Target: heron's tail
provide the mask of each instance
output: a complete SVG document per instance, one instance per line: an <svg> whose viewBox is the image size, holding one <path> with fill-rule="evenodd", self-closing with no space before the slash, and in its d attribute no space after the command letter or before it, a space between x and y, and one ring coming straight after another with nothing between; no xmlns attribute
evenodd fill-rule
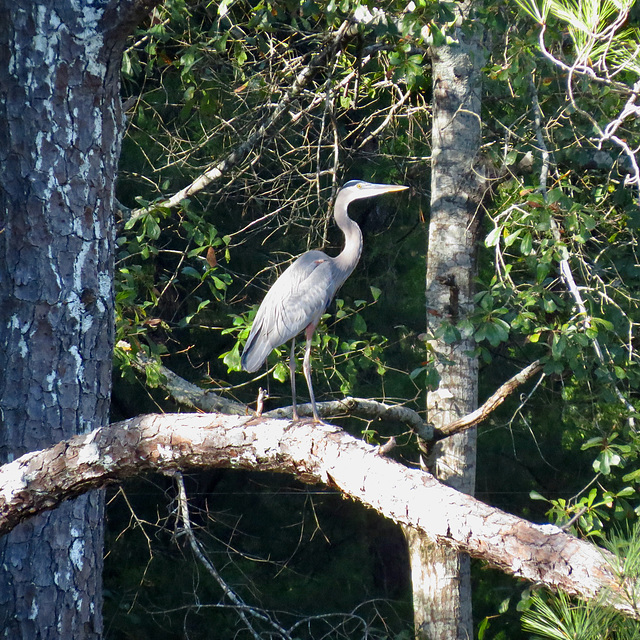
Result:
<svg viewBox="0 0 640 640"><path fill-rule="evenodd" d="M243 351L241 358L241 363L242 369L248 372L255 372L263 363L274 347L261 336L261 331L252 329Z"/></svg>

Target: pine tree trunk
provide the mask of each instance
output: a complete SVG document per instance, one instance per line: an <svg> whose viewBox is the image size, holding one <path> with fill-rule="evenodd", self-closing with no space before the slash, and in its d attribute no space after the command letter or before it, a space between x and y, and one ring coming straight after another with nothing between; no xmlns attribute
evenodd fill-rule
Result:
<svg viewBox="0 0 640 640"><path fill-rule="evenodd" d="M473 279L476 273L477 234L481 214L480 205L484 187L482 169L478 160L481 132L480 111L483 56L480 32L466 33L457 28L458 43L434 48L432 54L434 98L433 105L431 204L426 284L427 320L429 334L435 334L444 323L455 327L469 313L473 304ZM435 546L415 531L406 531L410 551L414 598L414 612L417 637L432 640L465 640L473 637L469 557L447 548ZM438 356L439 388L427 395L428 421L439 428L477 408L478 362L471 354L475 346L470 336L463 335L455 341L435 339L429 343ZM473 494L475 481L476 431L472 429L437 443L426 458L427 467L442 481L469 494ZM458 6L462 20L470 14L470 2Z"/></svg>
<svg viewBox="0 0 640 640"><path fill-rule="evenodd" d="M78 0L37 4L23 0L4 0L0 5L0 338L0 461L4 463L24 453L108 424L114 327L113 300L113 197L122 121L119 94L120 62L124 38L145 7L135 2L88 3ZM0 539L0 629L4 638L61 638L77 640L98 638L102 635L101 590L104 497L100 490L62 505L59 509L36 517Z"/></svg>

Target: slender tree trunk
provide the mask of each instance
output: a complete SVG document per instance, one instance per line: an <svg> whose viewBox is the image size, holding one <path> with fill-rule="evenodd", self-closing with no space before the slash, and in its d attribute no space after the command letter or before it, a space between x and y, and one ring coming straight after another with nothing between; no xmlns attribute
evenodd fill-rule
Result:
<svg viewBox="0 0 640 640"><path fill-rule="evenodd" d="M26 0L0 1L0 357L0 461L7 462L21 454L108 424L114 327L112 279L113 271L113 195L121 132L119 88L121 50L127 32L145 9L143 3L71 0L35 4ZM102 636L101 596L103 495L100 491L79 498L22 525L0 540L0 628L3 637L14 639L62 638L77 640Z"/></svg>
<svg viewBox="0 0 640 640"><path fill-rule="evenodd" d="M456 29L458 43L434 48L432 52L434 99L433 106L431 204L426 284L427 318L429 333L439 335L443 325L456 326L471 310L473 303L473 279L476 273L477 235L484 182L478 157L481 132L480 109L481 75L483 56L480 33ZM411 562L417 637L432 640L461 640L473 637L469 557L448 548L435 546L414 530L407 533ZM478 362L472 355L474 344L470 336L463 335L457 340L437 338L430 343L438 358L439 388L428 394L428 420L436 427L441 427L477 408ZM469 494L473 494L475 481L476 431L472 429L437 443L426 458L427 467L442 481ZM460 23L470 15L471 2L459 4Z"/></svg>

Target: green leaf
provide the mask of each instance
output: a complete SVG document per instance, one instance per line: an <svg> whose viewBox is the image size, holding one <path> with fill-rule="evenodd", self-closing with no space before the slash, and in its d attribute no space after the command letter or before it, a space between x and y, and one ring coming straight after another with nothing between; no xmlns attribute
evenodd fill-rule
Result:
<svg viewBox="0 0 640 640"><path fill-rule="evenodd" d="M505 165L509 166L514 164L518 156L518 151L514 149L507 153L505 160Z"/></svg>
<svg viewBox="0 0 640 640"><path fill-rule="evenodd" d="M543 262L539 262L536 267L536 279L537 283L542 284L545 279L550 271L550 267L549 263Z"/></svg>
<svg viewBox="0 0 640 640"><path fill-rule="evenodd" d="M246 62L247 58L247 54L245 48L240 40L236 40L234 44L234 54L237 62L241 66Z"/></svg>
<svg viewBox="0 0 640 640"><path fill-rule="evenodd" d="M527 232L522 239L520 246L520 250L523 255L527 256L532 252L533 240L531 234Z"/></svg>
<svg viewBox="0 0 640 640"><path fill-rule="evenodd" d="M624 379L628 376L626 372L622 367L618 366L614 366L614 372L617 378L620 379Z"/></svg>
<svg viewBox="0 0 640 640"><path fill-rule="evenodd" d="M183 275L199 279L200 281L201 275L195 268L188 266L183 268L181 272Z"/></svg>
<svg viewBox="0 0 640 640"><path fill-rule="evenodd" d="M515 241L522 233L525 229L521 228L519 229L518 229L514 232L506 236L504 240L504 243L506 247L510 247Z"/></svg>
<svg viewBox="0 0 640 640"><path fill-rule="evenodd" d="M147 215L144 220L144 232L147 237L153 240L157 240L159 238L161 230L159 225L153 216Z"/></svg>
<svg viewBox="0 0 640 640"><path fill-rule="evenodd" d="M485 247L490 248L496 246L499 242L502 229L501 227L496 227L488 234L485 240Z"/></svg>
<svg viewBox="0 0 640 640"><path fill-rule="evenodd" d="M442 338L446 344L453 344L461 339L460 333L456 327L450 324L445 324Z"/></svg>
<svg viewBox="0 0 640 640"><path fill-rule="evenodd" d="M161 373L160 364L159 362L154 362L148 365L145 369L146 383L152 388L156 388L160 386L163 382L165 380L165 376Z"/></svg>
<svg viewBox="0 0 640 640"><path fill-rule="evenodd" d="M356 314L354 320L354 330L357 335L363 335L367 330L367 326L365 321L360 314Z"/></svg>
<svg viewBox="0 0 640 640"><path fill-rule="evenodd" d="M599 317L595 316L594 316L590 318L592 324L602 326L605 330L610 331L614 330L613 329L613 324L609 321Z"/></svg>
<svg viewBox="0 0 640 640"><path fill-rule="evenodd" d="M279 361L273 371L273 378L282 383L286 381L289 375L289 368L283 363L285 362Z"/></svg>
<svg viewBox="0 0 640 640"><path fill-rule="evenodd" d="M240 347L239 343L236 343L231 350L225 353L220 356L227 367L229 371L241 371L241 363L239 347Z"/></svg>
<svg viewBox="0 0 640 640"><path fill-rule="evenodd" d="M601 452L593 463L593 468L596 472L600 472L604 475L609 475L611 471L611 466L620 466L621 461L621 457L616 453L610 449L606 449Z"/></svg>
<svg viewBox="0 0 640 640"><path fill-rule="evenodd" d="M640 482L640 469L636 469L630 473L623 476L623 478L622 478L624 482Z"/></svg>
<svg viewBox="0 0 640 640"><path fill-rule="evenodd" d="M227 286L221 279L216 276L212 276L212 279L216 288L219 290L226 290Z"/></svg>
<svg viewBox="0 0 640 640"><path fill-rule="evenodd" d="M490 622L488 617L485 617L480 624L478 628L477 636L478 640L484 640L485 634L487 630L490 626Z"/></svg>
<svg viewBox="0 0 640 640"><path fill-rule="evenodd" d="M599 437L593 437L588 440L581 445L581 450L586 450L590 448L597 447L602 447L604 442L603 438L598 436Z"/></svg>
<svg viewBox="0 0 640 640"><path fill-rule="evenodd" d="M426 370L429 367L423 366L413 370L409 375L410 379L413 380L419 375Z"/></svg>

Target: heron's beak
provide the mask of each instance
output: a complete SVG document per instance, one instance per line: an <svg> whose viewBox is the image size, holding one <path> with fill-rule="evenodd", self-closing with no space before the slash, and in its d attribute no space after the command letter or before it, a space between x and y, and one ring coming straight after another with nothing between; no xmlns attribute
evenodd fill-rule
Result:
<svg viewBox="0 0 640 640"><path fill-rule="evenodd" d="M371 183L363 189L363 195L372 196L378 195L390 192L393 192L405 190L410 187L402 185L397 185L377 184Z"/></svg>

